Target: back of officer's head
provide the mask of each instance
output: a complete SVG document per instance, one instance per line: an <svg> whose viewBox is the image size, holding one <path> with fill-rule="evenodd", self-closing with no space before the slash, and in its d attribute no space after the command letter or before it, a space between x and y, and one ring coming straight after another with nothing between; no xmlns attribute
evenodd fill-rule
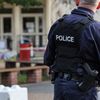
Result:
<svg viewBox="0 0 100 100"><path fill-rule="evenodd" d="M100 0L80 0L81 3L84 3L92 5L98 4L100 1Z"/></svg>
<svg viewBox="0 0 100 100"><path fill-rule="evenodd" d="M100 0L80 0L79 6L82 7L84 7L90 9L95 12L96 12L97 9L96 9L100 1Z"/></svg>

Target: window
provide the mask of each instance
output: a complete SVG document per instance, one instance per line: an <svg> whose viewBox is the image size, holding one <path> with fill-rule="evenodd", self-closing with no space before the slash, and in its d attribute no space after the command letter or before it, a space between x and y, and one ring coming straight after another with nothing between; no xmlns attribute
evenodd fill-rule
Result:
<svg viewBox="0 0 100 100"><path fill-rule="evenodd" d="M11 36L4 36L4 40L6 40L6 45L7 49L12 50L12 41L13 43Z"/></svg>
<svg viewBox="0 0 100 100"><path fill-rule="evenodd" d="M3 18L3 32L6 33L11 33L11 18L9 17L5 17L7 18Z"/></svg>
<svg viewBox="0 0 100 100"><path fill-rule="evenodd" d="M39 47L43 47L43 36L41 34L39 37Z"/></svg>
<svg viewBox="0 0 100 100"><path fill-rule="evenodd" d="M24 17L23 20L23 32L26 33L31 33L36 32L36 31L35 18L33 17Z"/></svg>
<svg viewBox="0 0 100 100"><path fill-rule="evenodd" d="M35 43L36 39L36 36L23 36L20 41L22 43L28 43L33 45L33 47L36 47L36 41Z"/></svg>
<svg viewBox="0 0 100 100"><path fill-rule="evenodd" d="M43 13L43 7L39 7L41 8L32 8L26 9L28 8L24 9L26 8L22 8L21 12L24 13L33 13L31 14L36 13Z"/></svg>
<svg viewBox="0 0 100 100"><path fill-rule="evenodd" d="M36 47L36 41L35 43L36 39L36 36L32 36L32 41L33 47Z"/></svg>
<svg viewBox="0 0 100 100"><path fill-rule="evenodd" d="M12 13L12 9L10 8L2 8L1 6L0 10L0 14L11 14Z"/></svg>
<svg viewBox="0 0 100 100"><path fill-rule="evenodd" d="M39 17L39 32L43 32L43 21L42 17Z"/></svg>
<svg viewBox="0 0 100 100"><path fill-rule="evenodd" d="M43 24L44 26L43 19L43 15L41 14L35 14L33 15L29 14L31 15L26 14L24 15L23 13L22 18L22 36L29 38L31 40L33 47L43 47L43 43L44 31L44 27Z"/></svg>

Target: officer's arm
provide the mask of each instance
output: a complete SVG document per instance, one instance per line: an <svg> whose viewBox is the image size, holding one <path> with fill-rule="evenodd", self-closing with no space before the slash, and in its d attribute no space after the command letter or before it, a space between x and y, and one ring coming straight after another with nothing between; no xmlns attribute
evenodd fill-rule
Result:
<svg viewBox="0 0 100 100"><path fill-rule="evenodd" d="M94 39L95 43L95 47L97 54L97 58L100 64L100 23L97 23L97 26L95 26L95 32L93 32Z"/></svg>
<svg viewBox="0 0 100 100"><path fill-rule="evenodd" d="M97 60L99 63L100 65L100 23L96 23L95 27L92 27L95 29L91 32L93 32L94 39L96 43L95 42L96 46L95 44L95 49L97 53L96 52L97 56ZM98 76L99 86L100 84L100 67L99 67L97 68L96 68L99 73Z"/></svg>
<svg viewBox="0 0 100 100"><path fill-rule="evenodd" d="M98 36L95 36L96 45L97 45L96 49L97 53L97 58L99 62L100 65L100 24L98 29L98 31L96 27L97 35ZM97 68L97 69L99 73L98 74L97 81L98 79L98 84L100 87L100 67Z"/></svg>
<svg viewBox="0 0 100 100"><path fill-rule="evenodd" d="M48 37L48 42L44 56L44 64L50 67L53 63L55 59L55 46L54 33L55 27L56 29L57 22L54 24L53 24L49 32Z"/></svg>

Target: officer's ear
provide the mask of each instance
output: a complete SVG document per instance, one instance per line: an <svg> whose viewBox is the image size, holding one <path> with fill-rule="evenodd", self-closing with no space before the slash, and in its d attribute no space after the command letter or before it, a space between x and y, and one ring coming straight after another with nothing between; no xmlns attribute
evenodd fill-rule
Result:
<svg viewBox="0 0 100 100"><path fill-rule="evenodd" d="M76 6L78 6L80 1L81 0L75 0Z"/></svg>
<svg viewBox="0 0 100 100"><path fill-rule="evenodd" d="M100 9L100 1L97 7L97 9Z"/></svg>

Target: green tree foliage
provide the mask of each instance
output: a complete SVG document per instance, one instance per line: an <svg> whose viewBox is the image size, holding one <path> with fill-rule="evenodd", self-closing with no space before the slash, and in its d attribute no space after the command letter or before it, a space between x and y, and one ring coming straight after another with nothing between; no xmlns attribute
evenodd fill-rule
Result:
<svg viewBox="0 0 100 100"><path fill-rule="evenodd" d="M20 5L25 6L30 6L37 5L41 5L42 4L42 0L0 0L0 4L2 4L4 2L12 4Z"/></svg>

